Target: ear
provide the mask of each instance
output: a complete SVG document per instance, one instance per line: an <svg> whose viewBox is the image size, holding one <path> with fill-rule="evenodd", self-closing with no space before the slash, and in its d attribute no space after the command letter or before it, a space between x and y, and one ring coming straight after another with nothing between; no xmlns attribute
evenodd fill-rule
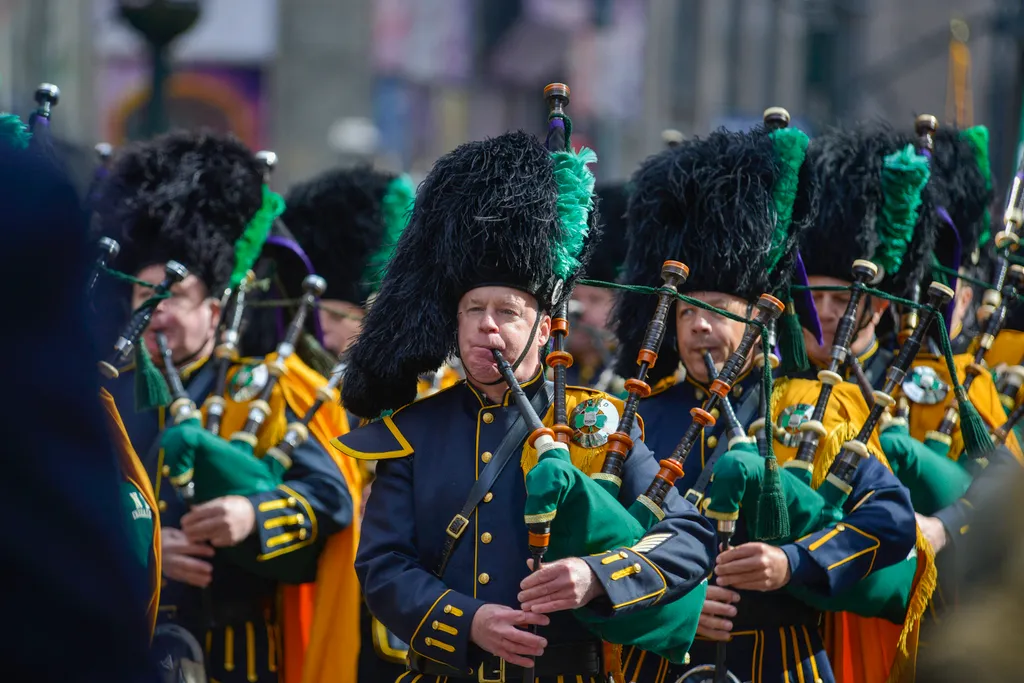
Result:
<svg viewBox="0 0 1024 683"><path fill-rule="evenodd" d="M872 324L877 325L880 321L883 314L890 307L890 301L876 297L872 297Z"/></svg>
<svg viewBox="0 0 1024 683"><path fill-rule="evenodd" d="M207 300L210 309L211 321L211 325L215 328L218 326L221 318L222 310L220 298L210 297Z"/></svg>
<svg viewBox="0 0 1024 683"><path fill-rule="evenodd" d="M547 343L550 338L551 328L551 317L548 313L543 313L537 329L536 342L538 347L541 347Z"/></svg>

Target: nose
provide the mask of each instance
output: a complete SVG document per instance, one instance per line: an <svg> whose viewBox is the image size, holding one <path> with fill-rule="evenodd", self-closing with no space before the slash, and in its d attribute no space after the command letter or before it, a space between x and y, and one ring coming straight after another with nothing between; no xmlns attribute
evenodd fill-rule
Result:
<svg viewBox="0 0 1024 683"><path fill-rule="evenodd" d="M699 311L694 315L692 317L691 330L696 333L707 334L713 330L708 317L703 311Z"/></svg>
<svg viewBox="0 0 1024 683"><path fill-rule="evenodd" d="M493 315L489 310L486 313L479 317L478 328L482 333L489 334L495 334L499 331L499 327Z"/></svg>

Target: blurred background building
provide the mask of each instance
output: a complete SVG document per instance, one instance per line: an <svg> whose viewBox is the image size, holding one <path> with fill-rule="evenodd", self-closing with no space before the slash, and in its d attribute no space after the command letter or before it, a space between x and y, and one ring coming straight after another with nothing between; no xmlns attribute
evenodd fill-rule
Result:
<svg viewBox="0 0 1024 683"><path fill-rule="evenodd" d="M571 85L575 141L597 149L599 179L625 178L643 157L659 149L661 130L671 127L695 136L720 126L748 128L768 105L786 106L804 129L880 116L910 130L915 113L936 113L944 122L985 123L992 129L993 160L1001 178L1009 176L1019 140L1024 62L1024 3L1019 0L0 0L0 108L28 114L36 86L43 80L57 84L63 93L52 126L85 166L97 141L120 145L168 125L231 130L254 148L272 148L281 158L275 182L281 186L335 164L369 160L421 176L438 156L461 142L513 128L542 131L545 112L541 89L559 79ZM149 108L155 49L124 18L125 9L164 11L156 32L186 31L166 49L165 97L158 116ZM193 22L167 27L197 9Z"/></svg>

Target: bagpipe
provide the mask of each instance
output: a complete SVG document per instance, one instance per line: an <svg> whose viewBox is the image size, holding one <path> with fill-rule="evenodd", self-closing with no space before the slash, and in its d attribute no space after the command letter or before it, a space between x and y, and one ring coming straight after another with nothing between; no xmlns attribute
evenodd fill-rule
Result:
<svg viewBox="0 0 1024 683"><path fill-rule="evenodd" d="M616 431L609 436L603 469L590 476L573 464L568 446L574 429L567 424L566 371L573 358L564 348L568 327L565 302L569 296L564 291L554 314L552 350L545 359L553 374L553 426L545 427L514 376L512 368L497 349L493 351L497 364L531 432L526 443L538 451L538 462L524 477L527 494L524 513L535 571L542 561L591 555L619 547L631 547L643 537L648 528L618 501L622 466L633 444L631 440L639 399L651 392L645 380L647 369L655 363L676 287L687 278L686 265L668 260L662 272L665 284L659 291L659 305L648 327L636 377L625 382L629 394ZM707 585L703 583L682 598L632 615L624 615L608 622L580 609L573 614L594 634L610 644L635 646L681 664L684 660L694 637ZM563 110L569 99L569 88L562 84L551 84L544 90L549 109L548 147L554 154L568 149L571 126ZM534 673L528 670L524 675L531 681Z"/></svg>
<svg viewBox="0 0 1024 683"><path fill-rule="evenodd" d="M1005 320L1008 304L1015 298L1016 278L1011 276L1010 253L1019 247L1020 239L1019 231L1024 213L1024 157L1019 162L1007 199L1003 220L1003 229L993 236L993 242L997 253L995 275L992 285L983 295L982 304L976 312L980 331L970 346L974 349L972 361L966 368L966 375L962 383L964 392L969 390L976 377L990 372L985 363L985 356L991 348ZM947 408L937 429L929 431L924 442L943 454L948 451L952 443L952 433L958 421L964 421L965 405L958 394L958 400ZM1002 401L1005 406L1008 400L1011 407L1016 399L1016 392L1007 396L1013 386L1013 373L1009 373L1011 378L1005 383ZM919 132L930 128L933 133L937 123L933 117L922 116L917 118ZM987 428L964 424L961 430Z"/></svg>

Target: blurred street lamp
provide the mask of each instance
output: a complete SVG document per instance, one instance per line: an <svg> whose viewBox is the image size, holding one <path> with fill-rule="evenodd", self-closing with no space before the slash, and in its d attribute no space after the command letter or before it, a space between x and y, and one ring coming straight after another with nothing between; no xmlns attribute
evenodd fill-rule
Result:
<svg viewBox="0 0 1024 683"><path fill-rule="evenodd" d="M193 27L201 13L200 0L118 0L119 16L134 28L146 40L151 56L151 95L145 118L144 135L148 137L164 132L168 127L165 95L166 83L171 73L169 47L175 39Z"/></svg>

